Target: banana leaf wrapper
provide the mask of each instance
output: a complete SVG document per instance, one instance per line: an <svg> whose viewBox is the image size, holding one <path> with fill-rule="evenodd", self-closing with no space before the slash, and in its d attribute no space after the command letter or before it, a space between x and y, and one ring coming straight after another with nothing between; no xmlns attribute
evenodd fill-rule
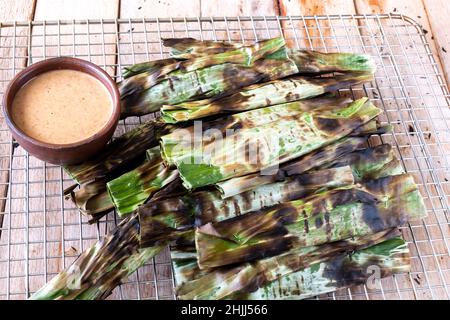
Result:
<svg viewBox="0 0 450 320"><path fill-rule="evenodd" d="M245 45L242 43L224 42L205 40L199 40L192 38L188 37L186 38L170 38L162 39L164 46L171 48L170 55L177 59L189 59L200 56L222 53L232 50L235 50L243 47Z"/></svg>
<svg viewBox="0 0 450 320"><path fill-rule="evenodd" d="M298 247L279 255L258 260L251 263L243 263L236 266L223 267L205 271L190 270L190 274L194 276L194 279L179 284L177 288L177 298L184 300L189 300L193 299L202 300L211 300L226 299L238 294L252 293L278 279L285 276L304 269L321 262L329 260L335 257L344 255L376 245L385 241L399 236L399 231L396 229L390 229L360 237L356 237L324 244L320 246ZM181 276L187 276L188 270L184 270Z"/></svg>
<svg viewBox="0 0 450 320"><path fill-rule="evenodd" d="M401 237L395 237L367 248L344 254L340 254L325 261L317 263L300 270L281 277L263 286L252 292L237 293L228 297L228 299L255 300L267 300L304 299L350 287L364 284L368 282L374 271L382 278L398 273L410 272L410 253L407 245ZM195 247L171 248L171 254L175 280L178 285L194 280L207 273L199 269L197 263Z"/></svg>
<svg viewBox="0 0 450 320"><path fill-rule="evenodd" d="M65 171L80 185L90 182L103 179L107 181L114 177L114 172L144 156L147 149L154 147L158 144L159 136L170 131L170 127L156 120L151 120L140 125L112 141L97 157L77 165L64 166Z"/></svg>
<svg viewBox="0 0 450 320"><path fill-rule="evenodd" d="M200 57L190 60L180 61L172 65L167 65L153 72L144 72L128 78L121 82L119 86L121 97L122 118L129 116L138 116L158 111L163 104L176 104L192 100L209 98L214 96L230 94L237 89L259 82L279 79L297 73L298 69L293 61L288 56L283 42L278 39L272 39L261 45L255 43L254 47L259 46L257 50L248 55L253 50L242 50L241 54L226 53ZM219 59L224 62L215 64Z"/></svg>
<svg viewBox="0 0 450 320"><path fill-rule="evenodd" d="M226 265L251 261L279 254L295 247L313 246L357 236L361 236L402 225L411 220L421 219L427 215L423 200L412 176L404 174L365 182L360 185L338 188L304 199L283 203L277 206L231 219L215 223L210 223L196 229L195 239L198 256L198 264L201 269L207 269Z"/></svg>
<svg viewBox="0 0 450 320"><path fill-rule="evenodd" d="M300 73L311 74L337 72L364 72L375 73L376 69L376 65L374 61L369 55L354 53L326 53L310 50L289 49L288 54L295 62L298 67ZM235 50L244 46L244 44L240 43L205 41L201 41L190 38L180 38L178 39L168 39L163 41L164 45L172 48L171 52L171 56L180 59L188 59L202 55L206 55L214 53L222 53L231 50Z"/></svg>
<svg viewBox="0 0 450 320"><path fill-rule="evenodd" d="M110 212L115 208L114 203L109 194L107 188L108 179L112 180L134 169L143 163L143 154L140 157L120 167L108 174L108 178L103 177L81 184L77 190L78 183L64 190L65 200L71 200L82 214L90 218L89 223L93 223L97 221L109 212Z"/></svg>
<svg viewBox="0 0 450 320"><path fill-rule="evenodd" d="M199 56L212 55L225 52L228 50L241 48L243 44L236 44L224 42L202 41L191 38L168 38L166 39L162 39L163 45L167 47L171 47L171 52L172 58L168 58L140 63L129 66L123 68L122 75L125 79L138 74L147 72L150 73L158 72L158 70L168 65L172 65L175 70L177 67L177 63L181 60L191 59Z"/></svg>
<svg viewBox="0 0 450 320"><path fill-rule="evenodd" d="M139 222L136 215L130 215L125 219L113 230L101 240L85 251L77 258L71 266L61 272L31 296L30 300L92 300L105 299L122 280L125 279L146 262L165 248L166 244L144 249L139 249Z"/></svg>
<svg viewBox="0 0 450 320"><path fill-rule="evenodd" d="M252 293L234 296L233 299L260 300L304 299L350 287L365 284L371 281L371 277L376 276L383 278L396 274L409 272L411 267L410 258L410 253L407 245L401 237L396 237L371 247L344 255L340 255L327 261L315 264L309 267L278 279Z"/></svg>
<svg viewBox="0 0 450 320"><path fill-rule="evenodd" d="M222 139L206 139L202 137L201 145L192 147L192 141L197 141L199 137L191 138L194 134L194 128L176 130L171 134L162 136L161 141L163 157L168 164L176 166L186 188L191 189L213 184L225 180L263 170L274 171L274 167L299 157L337 140L349 134L355 129L377 116L381 111L366 99L362 98L351 103L345 107L332 111L325 111L315 110L308 112L303 111L298 106L301 101L253 110L233 115L215 122L213 127L208 126L209 132L217 136L220 132ZM231 129L237 129L234 134L226 135Z"/></svg>
<svg viewBox="0 0 450 320"><path fill-rule="evenodd" d="M115 179L108 182L107 187L110 198L120 217L122 217L136 210L138 206L147 201L154 193L173 181L178 177L178 172L165 166L162 159L159 150L158 146L147 151L147 159L142 165L135 169L126 173Z"/></svg>
<svg viewBox="0 0 450 320"><path fill-rule="evenodd" d="M366 81L370 81L374 76L370 73L359 73L355 74L338 75L333 77L323 78L312 78L297 76L290 77L285 79L257 84L244 88L233 94L220 99L215 98L181 103L176 105L164 105L161 109L161 115L164 121L168 123L173 123L202 118L223 113L232 113L260 108L264 107L318 96L328 92L336 91L340 89L359 84Z"/></svg>
<svg viewBox="0 0 450 320"><path fill-rule="evenodd" d="M390 144L383 144L378 146L352 152L342 156L334 161L319 167L319 169L330 168L334 168L342 166L351 166L355 180L355 181L360 182L366 180L378 179L383 177L403 174L405 171L400 161L395 155L393 148ZM292 170L291 174L295 172Z"/></svg>
<svg viewBox="0 0 450 320"><path fill-rule="evenodd" d="M168 59L163 59L148 61L142 63L138 63L133 65L124 67L122 71L122 75L124 79L126 79L139 74L145 73L154 74L158 72L162 69L167 68L167 66L172 66L172 68L176 68L176 64L180 61L174 58L166 58Z"/></svg>
<svg viewBox="0 0 450 320"><path fill-rule="evenodd" d="M333 72L359 72L376 73L376 65L374 60L369 55L354 53L324 53L316 51L306 50L289 49L288 53L290 58L294 61L298 68L300 73L313 74L317 74Z"/></svg>
<svg viewBox="0 0 450 320"><path fill-rule="evenodd" d="M70 192L70 194L65 198L70 198L75 205L82 214L88 216L99 216L101 213L113 210L114 208L114 204L107 191L106 184L105 180L101 179L103 180L89 182L81 186L79 190Z"/></svg>
<svg viewBox="0 0 450 320"><path fill-rule="evenodd" d="M297 159L291 161L281 165L277 173L273 175L256 173L230 179L215 184L215 187L221 192L223 199L249 190L259 185L269 183L275 180L282 180L284 177L305 172L323 166L333 164L339 158L356 150L365 148L368 139L371 135L380 134L384 134L391 131L391 126L380 126L375 119L354 130L350 135L323 147L318 149ZM385 176L389 175L385 167ZM390 165L395 168L394 162ZM351 162L347 162L347 165L351 165ZM382 177L380 174L378 177Z"/></svg>
<svg viewBox="0 0 450 320"><path fill-rule="evenodd" d="M312 193L319 189L323 190L329 188L350 185L354 182L351 168L347 166L338 168L327 169L308 174L291 177L285 181L264 185L237 196L223 199L217 190L207 191L200 191L179 197L167 198L157 201L153 200L139 207L138 212L141 226L140 241L142 247L149 247L167 239L176 240L180 232L182 233L196 225L201 225L213 221L219 221L278 204L303 197Z"/></svg>

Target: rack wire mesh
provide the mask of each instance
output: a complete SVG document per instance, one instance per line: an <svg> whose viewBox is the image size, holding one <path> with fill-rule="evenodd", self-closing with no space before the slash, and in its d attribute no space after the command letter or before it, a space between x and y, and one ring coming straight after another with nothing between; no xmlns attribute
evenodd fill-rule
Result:
<svg viewBox="0 0 450 320"><path fill-rule="evenodd" d="M447 87L420 26L410 18L400 15L387 14L383 15L343 15L321 16L148 19L17 22L0 23L0 96L9 80L19 71L32 63L55 56L73 56L91 61L101 66L117 81L121 80L120 70L125 66L146 60L167 57L168 51L162 45L160 38L189 36L204 40L225 40L246 42L283 35L290 46L324 51L363 52L373 56L378 67L374 82L345 91L355 97L366 95L385 111L380 120L393 126L393 133L383 135L375 144L381 141L393 144L406 170L414 175L427 204L428 218L405 225L401 230L408 243L412 256L412 272L382 279L377 288L354 287L318 297L324 299L450 299L450 225L449 220L450 170L450 99ZM113 228L118 221L113 211L95 225L90 225L69 201L64 201L63 190L72 183L61 167L45 163L29 155L11 138L3 118L0 120L0 299L25 299L70 263L84 250ZM170 299L175 298L169 251L166 250L140 269L113 292L109 299ZM120 122L116 135L122 134L147 118L132 117Z"/></svg>

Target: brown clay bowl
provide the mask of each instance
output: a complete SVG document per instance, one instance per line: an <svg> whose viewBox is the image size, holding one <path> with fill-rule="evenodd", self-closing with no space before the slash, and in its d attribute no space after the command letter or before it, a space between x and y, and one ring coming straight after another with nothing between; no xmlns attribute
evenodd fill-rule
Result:
<svg viewBox="0 0 450 320"><path fill-rule="evenodd" d="M118 89L112 78L102 69L94 64L84 60L68 57L59 57L38 62L28 67L16 75L9 84L5 92L3 99L3 109L5 120L13 136L22 147L29 153L42 160L55 164L76 164L88 159L100 151L111 138L117 126L120 115L120 97ZM88 74L99 80L107 89L111 96L113 104L113 110L112 115L107 124L91 137L81 141L69 144L52 144L39 141L27 135L13 122L11 113L12 103L18 90L30 80L38 75L50 71L59 69L68 69L80 71Z"/></svg>

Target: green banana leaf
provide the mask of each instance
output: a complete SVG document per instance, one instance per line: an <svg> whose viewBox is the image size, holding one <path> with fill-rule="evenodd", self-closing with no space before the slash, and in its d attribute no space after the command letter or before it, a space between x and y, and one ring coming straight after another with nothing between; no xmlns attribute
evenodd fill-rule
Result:
<svg viewBox="0 0 450 320"><path fill-rule="evenodd" d="M364 182L358 185L337 188L320 193L304 199L283 203L277 206L216 223L209 223L196 229L195 240L198 256L198 264L201 269L205 269L254 260L276 255L296 247L312 246L357 236L362 236L389 228L400 226L411 220L419 219L426 216L426 209L422 198L412 176L407 174L403 174Z"/></svg>
<svg viewBox="0 0 450 320"><path fill-rule="evenodd" d="M36 292L29 298L33 300L90 300L105 299L120 282L131 274L146 262L166 247L167 243L159 246L143 249L139 249L139 222L136 215L130 215L125 219L113 230L102 239L81 254L69 267L62 271Z"/></svg>
<svg viewBox="0 0 450 320"><path fill-rule="evenodd" d="M218 120L206 125L203 132L223 135L232 129L240 129L222 139L213 139L206 137L196 137L195 126L176 130L170 134L161 137L162 156L168 164L176 166L186 188L191 189L213 184L235 177L263 170L269 170L273 167L299 157L335 141L349 134L355 129L377 116L381 111L365 98L361 98L342 108L335 110L315 110L308 112L304 111L298 106L304 102L295 102L243 112ZM201 139L200 143L196 143L197 139Z"/></svg>
<svg viewBox="0 0 450 320"><path fill-rule="evenodd" d="M349 185L353 184L353 176L349 166L323 170L312 173L289 178L282 182L276 182L255 188L235 197L223 199L218 191L214 190L208 191L200 191L182 196L177 196L170 198L165 198L159 201L152 201L139 207L138 212L141 226L140 241L142 247L149 247L167 239L175 240L179 234L191 228L196 224L201 225L213 221L219 221L284 202L300 198L312 193L318 189L322 189Z"/></svg>
<svg viewBox="0 0 450 320"><path fill-rule="evenodd" d="M398 229L389 229L381 232L371 234L361 237L350 238L343 240L324 244L320 246L315 246L295 248L283 254L266 258L250 263L245 263L234 266L218 268L206 271L201 271L197 276L195 271L190 273L199 277L183 283L178 283L177 292L177 297L182 300L199 299L217 300L218 299L226 299L238 294L251 293L282 277L304 269L321 262L329 260L334 257L347 254L370 247L399 236Z"/></svg>
<svg viewBox="0 0 450 320"><path fill-rule="evenodd" d="M265 300L304 299L349 287L365 284L374 276L380 276L378 280L396 273L409 272L410 268L410 253L407 245L401 237L394 237L367 248L343 254L339 253L334 257L299 270L285 275L259 287L255 292L238 292L227 297L228 299ZM187 245L188 246L172 246L170 250L176 285L180 286L187 282L197 279L205 275L208 271L203 271L198 268L195 247Z"/></svg>
<svg viewBox="0 0 450 320"><path fill-rule="evenodd" d="M141 158L143 158L146 150L155 146L158 144L159 135L169 132L171 127L157 120L151 120L138 126L130 131L115 139L94 159L75 165L69 165L64 167L65 171L78 183L81 185L86 183L103 179L107 181L114 176L114 172Z"/></svg>
<svg viewBox="0 0 450 320"><path fill-rule="evenodd" d="M359 84L366 81L370 81L374 76L370 73L363 73L351 74L339 75L333 77L323 78L312 78L297 76L290 77L285 79L262 83L243 88L239 91L223 98L218 99L215 97L210 99L187 102L174 105L163 105L161 109L161 115L164 121L168 123L173 123L202 118L223 113L229 113L250 110L264 107L318 96L327 92L332 92L340 89Z"/></svg>
<svg viewBox="0 0 450 320"><path fill-rule="evenodd" d="M154 193L173 181L178 177L178 172L165 166L163 163L158 146L147 151L147 159L142 165L135 169L126 173L115 179L108 182L107 187L110 198L120 217L122 217L132 212L149 199Z"/></svg>
<svg viewBox="0 0 450 320"><path fill-rule="evenodd" d="M273 80L295 74L299 70L287 54L283 38L274 38L236 51L232 51L205 56L200 56L189 60L179 61L173 64L166 65L158 70L153 69L130 77L121 82L119 86L121 97L122 118L129 116L142 115L158 111L163 104L176 104L196 99L202 99L220 95L229 94L238 89L258 82Z"/></svg>

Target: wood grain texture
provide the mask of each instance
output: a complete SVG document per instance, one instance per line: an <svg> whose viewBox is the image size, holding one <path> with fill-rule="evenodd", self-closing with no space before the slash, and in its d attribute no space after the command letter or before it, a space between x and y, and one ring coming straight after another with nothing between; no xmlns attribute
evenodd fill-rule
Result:
<svg viewBox="0 0 450 320"><path fill-rule="evenodd" d="M271 15L279 15L279 9L277 1L267 0L239 0L217 1L213 1L203 0L201 3L201 16L214 16L212 17L225 16L229 17L238 16L245 16L252 15L256 16Z"/></svg>
<svg viewBox="0 0 450 320"><path fill-rule="evenodd" d="M345 36L346 30L334 27L339 24L335 24L330 20L305 20L301 22L284 24L285 32L285 36L288 40L289 45L293 46L308 47L323 51L337 49L339 44L335 37ZM279 0L280 14L284 16L304 15L308 16L319 15L348 14L355 13L353 0L287 0ZM355 24L351 22L351 27L355 27ZM357 28L349 30L356 31Z"/></svg>
<svg viewBox="0 0 450 320"><path fill-rule="evenodd" d="M228 1L201 1L201 16L206 17L221 17L252 16L275 16L280 14L278 1L274 0L232 0ZM254 30L251 22L233 22L229 21L227 29L224 23L216 23L214 27L227 31L216 31L215 34L211 33L204 33L204 38L209 39L219 38L220 39L228 39L236 41L250 41L279 36L281 35L278 24L274 22L268 22L267 24L263 22L254 22L255 29ZM206 29L211 28L210 24L204 22L203 27Z"/></svg>
<svg viewBox="0 0 450 320"><path fill-rule="evenodd" d="M200 16L201 12L200 0L173 0L169 1L165 0L160 1L152 0L154 1L138 0L121 0L120 5L120 18L141 18L145 17L149 18L154 17L191 17Z"/></svg>
<svg viewBox="0 0 450 320"><path fill-rule="evenodd" d="M11 20L32 20L34 8L37 1L35 20L76 19L166 17L264 15L311 15L361 13L402 13L420 22L427 33L427 38L433 52L440 57L447 81L450 73L448 53L450 43L448 27L449 7L446 0L416 0L408 1L348 0L326 1L288 0L234 0L224 1L202 0L56 0L18 1L0 0L0 21ZM17 157L13 164L9 163L10 145L0 145L0 168L15 168L13 176L6 170L0 171L0 208L3 212L10 178L17 184L9 191L12 197L10 211L23 212L30 211L28 215L14 214L9 225L15 228L10 237L17 243L26 239L36 242L27 248L21 245L13 245L11 255L15 258L37 258L27 262L32 273L48 273L48 277L32 277L31 282L27 284L22 276L13 279L10 286L17 292L34 291L54 274L64 267L61 258L40 259L45 256L64 256L66 265L98 236L93 227L83 228L80 233L78 212L68 203L61 201L62 186L59 182L64 172L58 167L46 165L32 157L27 158L22 148L17 149ZM117 76L116 64L121 65L162 57L158 37L182 36L244 40L278 35L277 26L266 32L262 23L256 33L246 23L234 23L229 31L177 32L173 34L170 28L159 29L158 24L148 24L145 30L140 24L121 25L118 40L114 34L107 35L104 40L110 44L101 46L103 39L98 35L78 35L75 40L78 45L74 48L70 45L59 47L55 45L56 37L47 37L45 51L38 47L42 42L42 29L32 29L36 37L32 53L36 60L60 54L71 55L75 53L93 61L106 68L111 75ZM284 34L292 46L308 47L325 51L366 51L377 56L379 49L385 60L376 62L380 65L389 65L392 59L399 59L409 52L404 49L417 44L408 42L406 37L401 45L393 39L389 39L394 46L390 48L386 45L376 23L370 25L377 37L359 39L357 24L326 20L313 20L296 23L283 22ZM437 104L446 105L445 101L435 101L421 96L430 90L438 92L425 78L410 76L404 79L414 105L427 104L431 109ZM377 82L381 94L384 89L387 96L396 96L398 101L404 100L404 93L398 91L400 86L395 80L395 71L391 68L381 68ZM431 298L430 294L426 288L426 283L439 275L435 271L429 280L420 272L421 280L408 275L396 277L399 286L408 288L417 287L417 298ZM167 252L156 258L157 267L148 266L142 279L153 281L159 277L170 278L169 256ZM142 283L143 297L155 296L157 292L171 292L171 281L164 281L156 287L153 283ZM1 57L11 57L13 44L8 36L12 35L13 29L0 29ZM25 46L15 52L24 58L15 59L16 69L23 68L27 62L26 38L18 37L14 46ZM404 101L397 106L392 99L385 102L391 121L395 121L406 107ZM419 225L414 228L415 238L441 237L439 230L427 230ZM413 251L432 256L432 249L438 245L439 239L433 242L425 241L422 247L412 247ZM124 298L136 298L136 283L130 283L123 286L122 294ZM411 149L410 144L418 144L414 135L407 135L398 141L403 147ZM24 274L25 261L10 263L12 274ZM421 266L418 259L414 259L415 269L435 270L436 266L430 257L426 266ZM414 298L412 291L406 291L399 297L393 284L390 298ZM0 91L5 84L2 80L11 78L12 74L0 70ZM0 69L11 68L11 59L0 59ZM407 76L411 74L410 66L401 62L400 71ZM415 73L423 73L419 56L413 65ZM99 32L98 26L87 30L80 26L78 33ZM116 41L121 52L120 61L115 61ZM62 36L61 42L69 44L72 40L72 36ZM3 234L0 239L0 251L7 241ZM28 236L19 228L33 227ZM4 292L4 282L0 280L0 299ZM5 264L0 262L0 275L5 274ZM414 155L402 149L402 153L413 159ZM61 32L69 34L73 31L62 27ZM57 29L48 27L47 32L58 33ZM21 28L17 35L25 35L27 31ZM22 293L9 298L26 298ZM424 126L422 130L427 132L434 128ZM204 22L201 26L206 29L212 26ZM134 281L139 278L135 273L130 280ZM129 123L134 125L137 119L129 119ZM42 242L43 236L48 243L45 247ZM194 23L191 28L198 29L198 24ZM2 141L8 141L8 137L2 137ZM0 223L4 215L0 212ZM92 238L83 242L82 238ZM71 180L64 176L67 183Z"/></svg>
<svg viewBox="0 0 450 320"><path fill-rule="evenodd" d="M448 110L441 106L447 106L447 102L442 94L436 78L430 70L430 60L420 40L416 26L398 19L392 18L372 22L366 21L361 21L363 37L366 30L370 30L372 36L363 38L366 48L379 59L376 81L379 97L396 97L391 100L379 101L385 110L383 117L393 124L399 118L400 122L393 128L397 138L396 142L403 158L412 159L405 162L408 170L414 171L414 167L420 167L422 172L415 174L415 178L427 203L428 209L432 207L427 195L435 196L438 192L435 185L436 181L427 173L423 173L427 165L419 160L426 156L424 149L416 149L410 146L421 144L420 130L425 133L422 137L431 150L442 138L437 134L441 129L449 115ZM429 228L427 225L434 221L442 219L440 213L430 212L429 216L416 224L411 228L403 233L406 240L411 241L410 250L420 256L431 255L432 259L418 260L413 265L413 271L419 272L412 277L409 273L409 279L405 279L405 285L415 286L415 297L419 299L446 298L445 290L435 289L423 290L437 281L446 282L439 276L440 270L438 258L432 256L439 245L434 239L444 239L446 231L439 228ZM423 4L421 0L403 1L377 0L355 0L356 9L358 13L400 13L418 21L427 32L428 40L432 42L429 23ZM436 162L431 165L435 169L440 167L439 162L444 160L436 156ZM426 246L411 240L421 237L427 242ZM434 119L413 123L413 119ZM436 54L436 47L431 43L431 50ZM399 134L407 131L415 133L407 135ZM445 179L441 174L438 179ZM406 112L414 109L414 113Z"/></svg>
<svg viewBox="0 0 450 320"><path fill-rule="evenodd" d="M421 0L396 1L394 0L355 0L355 5L357 12L362 14L365 13L389 13L402 14L411 18L421 25L434 56L438 55L443 51L438 49L442 48L437 42L437 37L434 37L430 24L434 20L430 20L427 15L424 4ZM443 13L442 17L448 17L450 13L450 9L448 1L443 0L440 6L437 2L438 1L432 0L433 5L429 7L434 9L439 8L443 8L443 11L437 9L438 12ZM438 67L442 73L442 66L439 62ZM439 28L444 34L446 28ZM445 26L442 21L437 25ZM445 14L445 9L447 9L447 16ZM448 37L447 44L450 40Z"/></svg>
<svg viewBox="0 0 450 320"><path fill-rule="evenodd" d="M28 34L28 29L0 28L0 56L4 59L0 59L0 93L3 93L9 79L11 79L17 71L25 67L27 62L27 50L24 48L16 48L27 44L26 37L19 37L14 41L12 37L15 33L20 36L24 36ZM0 167L2 170L0 173L0 254L4 259L7 247L13 240L13 234L2 230L7 230L15 222L9 212L11 208L6 206L8 197L12 191L9 187L10 177L10 169L12 165L9 155L13 152L11 144L0 144ZM32 20L34 12L35 2L27 0L12 1L6 0L0 0L0 21L23 20ZM8 131L2 114L0 117L1 141L12 141ZM13 274L23 272L22 265L18 264L9 264L9 272ZM4 263L0 263L0 275L5 276L7 272L9 262ZM6 297L6 282L0 282L0 298ZM14 70L10 70L13 66L11 62L14 53L22 58L15 59ZM24 298L24 295L11 295L10 298ZM13 252L10 254L20 254L22 248L16 248L18 252ZM18 283L19 288L24 286L23 280ZM6 208L9 213L5 216ZM20 202L24 202L21 198Z"/></svg>
<svg viewBox="0 0 450 320"><path fill-rule="evenodd" d="M83 19L117 18L118 13L119 1L113 0L79 0L75 1L71 0L38 0L37 2L34 20L48 20Z"/></svg>
<svg viewBox="0 0 450 320"><path fill-rule="evenodd" d="M434 40L430 43L435 49L439 58L448 84L450 85L450 2L446 0L423 0L427 14L429 23L431 26L431 33Z"/></svg>

